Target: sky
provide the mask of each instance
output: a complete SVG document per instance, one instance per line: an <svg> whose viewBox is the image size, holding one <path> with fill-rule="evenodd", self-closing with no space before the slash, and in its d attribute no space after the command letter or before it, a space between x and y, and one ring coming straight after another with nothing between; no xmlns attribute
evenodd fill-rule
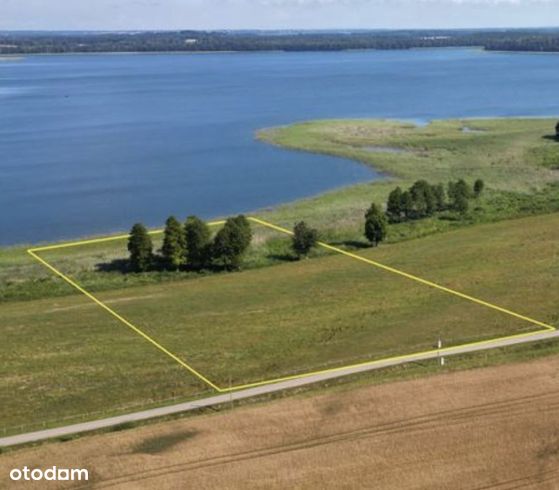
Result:
<svg viewBox="0 0 559 490"><path fill-rule="evenodd" d="M334 29L357 28L456 28L479 27L559 27L559 0L0 0L0 30L114 30L173 29Z"/></svg>

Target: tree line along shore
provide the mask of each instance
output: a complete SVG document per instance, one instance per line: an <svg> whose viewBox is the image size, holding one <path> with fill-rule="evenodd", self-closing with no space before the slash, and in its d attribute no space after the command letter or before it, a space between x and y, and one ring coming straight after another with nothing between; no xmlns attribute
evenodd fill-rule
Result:
<svg viewBox="0 0 559 490"><path fill-rule="evenodd" d="M152 240L146 227L141 223L134 224L129 235L127 247L129 254L128 264L126 271L135 273L156 270L187 270L191 271L212 270L237 270L241 268L244 256L250 244L253 236L250 223L243 214L226 220L224 226L213 236L208 224L196 216L189 216L183 225L175 216L171 216L166 220L161 249L155 254ZM467 213L471 199L480 197L485 185L483 179L477 179L472 186L463 179L447 183L446 189L442 183L433 185L425 180L416 181L409 189L404 191L398 186L390 194L386 205L382 207L373 202L365 213L363 225L364 235L372 247L376 246L386 239L388 225L396 223L426 218L438 213L449 212L447 218L457 219ZM303 220L294 224L291 242L291 249L296 260L307 256L318 243L320 231L309 226Z"/></svg>
<svg viewBox="0 0 559 490"><path fill-rule="evenodd" d="M393 244L461 228L559 211L559 185L556 171L559 167L559 149L556 131L557 119L513 119L435 121L423 129L399 122L359 120L318 121L272 129L258 136L263 140L284 147L357 159L393 176L383 180L343 188L325 194L287 204L259 213L260 218L287 228L303 220L306 226L300 229L320 230L314 238L351 250L382 243ZM239 259L237 267L213 255L206 268L191 268L186 259L176 268L162 258L163 234L150 235L152 241L149 269L141 273L133 273L126 244L117 240L81 247L45 252L43 256L92 292L96 292L189 279L226 270L261 268L306 256L315 257L327 255L328 251L321 247L311 247L310 252L298 254L287 237L254 227L252 244ZM0 302L22 301L73 294L67 287L30 259L24 246L3 248L0 263ZM359 150L361 145L406 148L401 154L374 154ZM454 199L449 180L460 188L468 187L469 199ZM475 198L475 179L483 180L485 184L482 194ZM366 215L374 202L378 210L369 212L368 232L372 240L365 236ZM465 124L476 131L462 132ZM210 243L218 229L212 227ZM441 188L444 192L444 201L440 202ZM464 178L467 185L457 182Z"/></svg>
<svg viewBox="0 0 559 490"><path fill-rule="evenodd" d="M493 51L559 52L559 29L473 30L419 30L326 32L300 31L177 31L143 32L126 33L120 32L81 32L60 34L55 32L0 32L0 54L131 52L196 52L229 51L332 51L372 49L383 50L449 47L479 47Z"/></svg>

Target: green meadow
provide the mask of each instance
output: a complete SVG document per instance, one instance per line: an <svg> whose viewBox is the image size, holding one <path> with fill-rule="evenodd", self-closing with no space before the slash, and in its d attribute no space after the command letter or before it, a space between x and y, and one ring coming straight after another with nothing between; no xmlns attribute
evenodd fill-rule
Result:
<svg viewBox="0 0 559 490"><path fill-rule="evenodd" d="M318 229L322 240L364 256L553 325L559 324L559 310L556 291L559 278L559 144L551 135L555 121L540 119L506 119L498 120L438 121L424 127L389 121L320 121L264 130L257 135L262 141L294 150L324 153L357 160L385 172L385 180L348 187L254 214L288 228L301 219ZM319 248L307 260L293 261L288 236L254 225L254 238L241 272L207 273L156 271L139 274L122 273L122 264L127 255L125 240L46 251L40 255L220 386L236 385L429 349L441 338L446 346L535 330L534 325ZM34 260L23 246L0 249L0 404L2 411L0 426L23 431L21 424L59 423L79 416L94 418L139 407L198 397L213 392L210 388ZM362 233L364 210L374 201L382 204L395 185L406 187L418 179L444 183L460 178L485 180L486 189L463 217L447 211L426 219L390 225L386 242L376 249L367 248ZM154 236L155 249L160 247L161 236Z"/></svg>
<svg viewBox="0 0 559 490"><path fill-rule="evenodd" d="M536 330L534 325L336 254L324 257L290 262L238 272L102 292L97 295L120 314L221 386L240 384L433 348L439 336L448 345ZM148 401L155 403L175 397L188 398L212 391L177 364L83 296L73 295L57 298L8 302L0 305L3 339L1 346L3 426L64 417L111 408L124 409ZM359 254L556 326L559 319L556 286L559 276L559 213L492 224L486 224L374 249L361 249Z"/></svg>

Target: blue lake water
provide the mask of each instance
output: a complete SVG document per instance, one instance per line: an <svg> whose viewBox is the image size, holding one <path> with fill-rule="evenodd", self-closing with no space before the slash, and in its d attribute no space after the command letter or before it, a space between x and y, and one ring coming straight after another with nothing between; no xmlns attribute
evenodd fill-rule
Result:
<svg viewBox="0 0 559 490"><path fill-rule="evenodd" d="M0 244L37 242L124 230L137 221L159 226L170 213L182 218L191 213L206 218L253 210L322 192L335 187L380 178L372 169L346 160L282 150L254 141L254 131L260 128L317 118L378 117L420 120L454 117L495 116L538 116L559 114L559 55L488 53L466 49L375 51L328 53L252 53L31 56L19 61L0 61Z"/></svg>

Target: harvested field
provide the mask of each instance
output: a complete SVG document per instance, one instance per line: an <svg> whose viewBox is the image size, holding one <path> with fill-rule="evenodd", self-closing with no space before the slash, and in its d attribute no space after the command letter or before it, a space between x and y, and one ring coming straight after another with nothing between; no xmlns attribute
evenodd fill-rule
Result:
<svg viewBox="0 0 559 490"><path fill-rule="evenodd" d="M5 484L9 469L26 465L45 468L53 465L87 467L91 472L95 488L139 489L166 488L302 488L463 489L555 489L559 483L559 422L555 416L559 401L559 356L542 360L435 376L428 378L369 387L336 390L327 394L291 398L256 406L240 408L230 412L157 424L124 432L94 436L67 443L58 443L8 454L0 459L1 484ZM57 483L47 488L71 488L69 484ZM25 488L23 483L9 488Z"/></svg>

